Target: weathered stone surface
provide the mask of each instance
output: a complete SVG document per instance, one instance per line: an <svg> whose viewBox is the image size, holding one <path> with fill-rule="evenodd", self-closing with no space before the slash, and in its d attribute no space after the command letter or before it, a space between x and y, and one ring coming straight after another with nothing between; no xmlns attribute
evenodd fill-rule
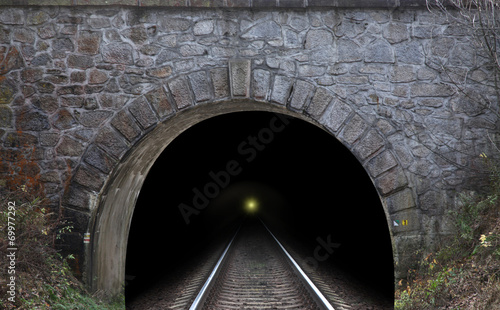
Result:
<svg viewBox="0 0 500 310"><path fill-rule="evenodd" d="M62 156L68 156L72 157L81 156L83 152L84 148L84 145L78 141L67 136L63 136L61 141L57 147L56 148L56 152Z"/></svg>
<svg viewBox="0 0 500 310"><path fill-rule="evenodd" d="M89 74L89 83L92 84L100 84L105 83L108 79L108 77L106 73L102 71L98 70L91 70Z"/></svg>
<svg viewBox="0 0 500 310"><path fill-rule="evenodd" d="M392 214L406 209L410 209L415 207L415 200L412 193L410 189L407 188L403 190L394 194L387 198L386 197L386 201L388 208L389 213Z"/></svg>
<svg viewBox="0 0 500 310"><path fill-rule="evenodd" d="M115 128L130 142L134 141L142 132L133 119L126 111L122 110L115 116L111 122L111 125Z"/></svg>
<svg viewBox="0 0 500 310"><path fill-rule="evenodd" d="M5 74L12 70L21 68L24 66L24 62L22 57L16 47L11 47L8 52L0 66L0 74Z"/></svg>
<svg viewBox="0 0 500 310"><path fill-rule="evenodd" d="M266 21L256 25L252 27L241 36L244 39L281 39L281 28L276 22L272 21Z"/></svg>
<svg viewBox="0 0 500 310"><path fill-rule="evenodd" d="M198 72L192 73L189 75L189 79L194 95L196 102L201 102L206 101L212 99L211 88L208 81L207 74L205 71L200 71Z"/></svg>
<svg viewBox="0 0 500 310"><path fill-rule="evenodd" d="M104 111L94 110L96 111L83 112L79 118L79 122L84 126L88 127L95 128L99 126L112 116L113 113L109 111Z"/></svg>
<svg viewBox="0 0 500 310"><path fill-rule="evenodd" d="M326 46L331 46L333 42L333 36L329 31L323 30L311 30L307 33L304 46L307 49L311 49L320 48Z"/></svg>
<svg viewBox="0 0 500 310"><path fill-rule="evenodd" d="M390 44L382 40L379 40L366 47L365 53L365 62L372 63L395 63L395 58L394 51Z"/></svg>
<svg viewBox="0 0 500 310"><path fill-rule="evenodd" d="M153 108L159 116L161 118L165 117L172 114L174 110L169 101L163 89L163 86L152 91L148 92L145 96Z"/></svg>
<svg viewBox="0 0 500 310"><path fill-rule="evenodd" d="M446 97L451 96L454 92L453 86L443 83L437 84L431 83L433 84L423 83L419 83L411 85L411 97Z"/></svg>
<svg viewBox="0 0 500 310"><path fill-rule="evenodd" d="M125 43L111 43L102 47L102 55L105 62L118 64L131 65L134 63L133 56L132 52L134 52L132 48L129 44Z"/></svg>
<svg viewBox="0 0 500 310"><path fill-rule="evenodd" d="M79 184L91 190L95 191L99 191L103 184L105 179L103 175L96 169L86 165L81 165L75 173L74 177L74 181Z"/></svg>
<svg viewBox="0 0 500 310"><path fill-rule="evenodd" d="M93 31L83 31L79 33L77 41L77 47L78 45L77 52L88 55L96 55L99 51L100 46L101 42L101 36L102 36L101 32Z"/></svg>
<svg viewBox="0 0 500 310"><path fill-rule="evenodd" d="M25 20L24 15L24 13L22 9L18 9L10 8L8 9L4 9L0 10L0 23L10 25L23 25Z"/></svg>
<svg viewBox="0 0 500 310"><path fill-rule="evenodd" d="M95 144L104 150L109 154L113 156L118 159L122 157L127 149L127 144L124 142L119 134L109 127L103 127L100 131L95 140Z"/></svg>
<svg viewBox="0 0 500 310"><path fill-rule="evenodd" d="M325 120L326 125L331 131L337 132L341 127L347 119L352 112L352 108L348 105L341 101L335 100L333 106L326 115Z"/></svg>
<svg viewBox="0 0 500 310"><path fill-rule="evenodd" d="M10 108L6 106L0 106L0 127L4 128L8 128L11 127L12 116L12 112Z"/></svg>
<svg viewBox="0 0 500 310"><path fill-rule="evenodd" d="M86 69L89 68L94 67L94 60L92 57L83 55L70 55L67 62L69 67L74 68Z"/></svg>
<svg viewBox="0 0 500 310"><path fill-rule="evenodd" d="M212 20L206 20L198 22L194 25L193 31L195 35L206 35L212 33L214 30L214 21Z"/></svg>
<svg viewBox="0 0 500 310"><path fill-rule="evenodd" d="M51 122L53 126L59 129L68 129L73 127L77 123L71 112L67 109L61 109L61 110L54 114L51 118Z"/></svg>
<svg viewBox="0 0 500 310"><path fill-rule="evenodd" d="M131 103L129 110L134 117L143 129L146 129L157 123L157 117L144 97L140 97Z"/></svg>
<svg viewBox="0 0 500 310"><path fill-rule="evenodd" d="M253 97L257 100L266 100L269 92L270 86L270 82L271 76L269 72L264 70L256 69L258 70L254 70L253 75L252 81L253 89Z"/></svg>
<svg viewBox="0 0 500 310"><path fill-rule="evenodd" d="M93 145L86 153L83 158L85 162L105 173L109 173L114 166L116 162L116 160L99 148Z"/></svg>
<svg viewBox="0 0 500 310"><path fill-rule="evenodd" d="M230 83L231 95L234 97L248 97L250 88L250 64L251 66L250 60L233 60L229 62Z"/></svg>
<svg viewBox="0 0 500 310"><path fill-rule="evenodd" d="M323 88L317 88L317 89L312 99L310 104L307 108L306 110L309 115L318 120L323 113L328 105L330 104L334 97L333 96L329 91Z"/></svg>
<svg viewBox="0 0 500 310"><path fill-rule="evenodd" d="M342 39L338 41L338 61L343 63L344 62L354 62L361 61L363 58L363 51L361 47L356 43L354 41L345 39Z"/></svg>
<svg viewBox="0 0 500 310"><path fill-rule="evenodd" d="M159 78L165 78L171 75L172 73L172 67L168 66L164 66L162 67L152 68L147 70L146 73L149 76Z"/></svg>
<svg viewBox="0 0 500 310"><path fill-rule="evenodd" d="M390 170L386 173L378 177L375 181L376 186L382 195L386 195L392 192L394 192L408 185L408 180L402 168L401 167L397 167Z"/></svg>
<svg viewBox="0 0 500 310"><path fill-rule="evenodd" d="M289 97L290 96L291 88L294 82L292 78L286 76L280 75L276 75L274 81L274 85L272 89L271 100L274 102L284 105L286 104Z"/></svg>
<svg viewBox="0 0 500 310"><path fill-rule="evenodd" d="M27 131L41 131L49 129L50 125L48 119L46 115L39 112L26 112L20 114L16 116L16 124L17 128Z"/></svg>
<svg viewBox="0 0 500 310"><path fill-rule="evenodd" d="M341 133L341 136L345 142L351 145L358 140L368 127L368 126L364 120L357 114L356 114L345 124L344 128Z"/></svg>
<svg viewBox="0 0 500 310"><path fill-rule="evenodd" d="M168 86L178 109L182 109L187 107L191 105L193 101L192 98L191 92L188 85L187 81L183 78L178 78L168 83Z"/></svg>
<svg viewBox="0 0 500 310"><path fill-rule="evenodd" d="M216 99L228 97L230 93L229 81L228 74L228 70L225 68L221 68L219 69L214 69L210 71L211 80L212 80L214 96Z"/></svg>
<svg viewBox="0 0 500 310"><path fill-rule="evenodd" d="M378 132L374 130L370 130L366 136L362 138L362 139L355 147L354 151L362 160L366 159L385 146L385 142L382 136Z"/></svg>
<svg viewBox="0 0 500 310"><path fill-rule="evenodd" d="M410 35L409 34L408 27L406 24L400 23L390 23L384 27L383 34L384 38L390 43L392 44L401 42L409 39Z"/></svg>
<svg viewBox="0 0 500 310"><path fill-rule="evenodd" d="M290 108L297 110L302 110L308 104L310 99L312 96L314 89L314 85L308 82L300 80L297 80L294 86L293 91L290 102Z"/></svg>
<svg viewBox="0 0 500 310"><path fill-rule="evenodd" d="M397 164L396 160L392 154L392 153L388 151L384 151L369 161L366 166L371 176L375 178L384 172L396 166Z"/></svg>

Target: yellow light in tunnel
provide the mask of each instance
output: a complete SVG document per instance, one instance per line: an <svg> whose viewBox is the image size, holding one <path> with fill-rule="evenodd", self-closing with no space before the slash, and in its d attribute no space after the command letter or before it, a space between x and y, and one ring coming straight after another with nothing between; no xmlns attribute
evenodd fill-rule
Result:
<svg viewBox="0 0 500 310"><path fill-rule="evenodd" d="M256 199L252 198L248 198L245 202L244 207L245 207L245 211L249 213L254 213L257 211L258 207L258 202Z"/></svg>

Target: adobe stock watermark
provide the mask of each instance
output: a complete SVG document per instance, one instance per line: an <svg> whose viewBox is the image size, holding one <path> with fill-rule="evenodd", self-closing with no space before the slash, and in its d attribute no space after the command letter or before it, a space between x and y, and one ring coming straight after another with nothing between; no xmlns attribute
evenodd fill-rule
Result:
<svg viewBox="0 0 500 310"><path fill-rule="evenodd" d="M322 237L317 237L316 240L318 244L313 251L313 256L305 258L305 263L309 264L314 269L318 268L319 262L323 262L329 259L336 249L342 245L339 243L335 243L331 241L331 235L326 236L326 242Z"/></svg>
<svg viewBox="0 0 500 310"><path fill-rule="evenodd" d="M7 289L8 299L11 303L15 303L16 293L16 264L17 256L16 233L16 206L15 202L8 202L7 211L7 225L8 243L6 259L7 267Z"/></svg>
<svg viewBox="0 0 500 310"><path fill-rule="evenodd" d="M275 114L270 120L268 126L260 129L257 134L248 136L245 140L238 144L237 149L238 154L244 158L240 159L232 159L227 161L225 165L225 169L215 172L211 170L208 174L210 180L202 186L192 188L193 193L191 205L183 203L179 204L178 208L187 226L190 222L190 217L198 214L209 205L210 201L218 196L230 183L231 179L242 173L244 169L244 165L250 163L256 159L259 153L265 149L267 145L273 142L277 134L283 131L290 122L293 117L279 114Z"/></svg>

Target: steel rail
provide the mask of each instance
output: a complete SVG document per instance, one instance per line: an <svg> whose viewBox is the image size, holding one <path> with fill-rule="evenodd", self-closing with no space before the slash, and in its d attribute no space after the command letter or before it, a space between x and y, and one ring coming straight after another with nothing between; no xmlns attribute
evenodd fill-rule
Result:
<svg viewBox="0 0 500 310"><path fill-rule="evenodd" d="M322 306L329 310L335 310L331 304L316 286L309 278L283 246L269 229L260 218L259 219L263 225L275 240L286 255L290 262L292 266L298 274L307 284L312 291L314 296L317 301L321 303Z"/></svg>
<svg viewBox="0 0 500 310"><path fill-rule="evenodd" d="M240 226L231 240L225 249L223 253L219 259L210 275L201 289L194 301L189 310L201 310L204 302L206 300L208 292L211 287L213 281L219 272L223 262L229 249L233 242L241 227L241 224Z"/></svg>

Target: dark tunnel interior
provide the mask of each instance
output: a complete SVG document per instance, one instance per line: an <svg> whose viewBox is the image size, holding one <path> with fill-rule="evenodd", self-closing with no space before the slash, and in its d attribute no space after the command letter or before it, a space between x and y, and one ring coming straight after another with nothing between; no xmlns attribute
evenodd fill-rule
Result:
<svg viewBox="0 0 500 310"><path fill-rule="evenodd" d="M341 245L323 263L337 266L379 294L392 300L394 286L392 249L387 222L379 197L367 173L351 152L327 132L302 120L267 112L239 112L214 117L199 123L184 132L165 149L150 171L140 193L133 216L127 249L126 274L136 277L126 287L126 299L132 298L161 278L176 270L176 265L195 255L212 240L226 231L247 214L244 205L250 200L259 205L256 212L271 228L292 240L310 247L311 254L318 245L318 237Z"/></svg>

